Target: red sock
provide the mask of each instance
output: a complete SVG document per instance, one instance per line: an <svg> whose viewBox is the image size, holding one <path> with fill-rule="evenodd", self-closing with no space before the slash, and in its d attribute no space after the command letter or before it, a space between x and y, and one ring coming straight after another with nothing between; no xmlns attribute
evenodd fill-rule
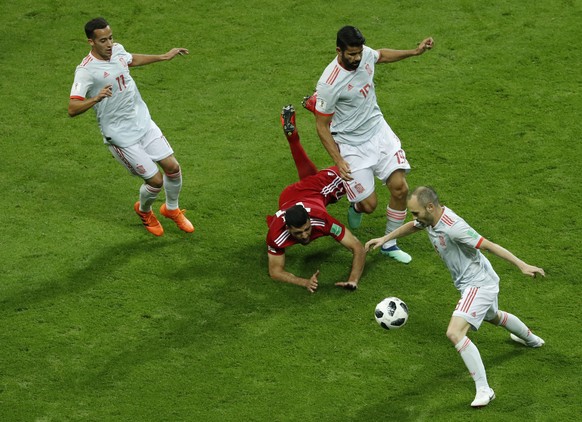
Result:
<svg viewBox="0 0 582 422"><path fill-rule="evenodd" d="M291 151L298 173L300 180L308 176L316 174L318 170L314 163L310 160L305 151L302 145L297 130L290 135L286 135Z"/></svg>

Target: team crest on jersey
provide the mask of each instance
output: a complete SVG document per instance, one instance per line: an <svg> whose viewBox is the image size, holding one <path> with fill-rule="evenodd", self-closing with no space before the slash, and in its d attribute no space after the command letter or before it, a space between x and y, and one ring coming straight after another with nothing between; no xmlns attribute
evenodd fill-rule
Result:
<svg viewBox="0 0 582 422"><path fill-rule="evenodd" d="M137 172L140 174L144 174L146 170L145 169L143 166L144 165L138 165L136 168Z"/></svg>
<svg viewBox="0 0 582 422"><path fill-rule="evenodd" d="M373 72L369 64L366 64L365 68L368 74L371 75L372 75Z"/></svg>
<svg viewBox="0 0 582 422"><path fill-rule="evenodd" d="M439 236L439 244L444 248L446 248L446 242L444 236L440 235Z"/></svg>

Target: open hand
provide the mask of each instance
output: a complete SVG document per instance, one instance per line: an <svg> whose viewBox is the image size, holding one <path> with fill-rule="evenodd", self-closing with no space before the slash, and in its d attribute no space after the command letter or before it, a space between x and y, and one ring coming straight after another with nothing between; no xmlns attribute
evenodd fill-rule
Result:
<svg viewBox="0 0 582 422"><path fill-rule="evenodd" d="M318 269L310 278L307 282L305 286L309 292L313 293L317 290L318 286L318 278L317 278L320 272Z"/></svg>

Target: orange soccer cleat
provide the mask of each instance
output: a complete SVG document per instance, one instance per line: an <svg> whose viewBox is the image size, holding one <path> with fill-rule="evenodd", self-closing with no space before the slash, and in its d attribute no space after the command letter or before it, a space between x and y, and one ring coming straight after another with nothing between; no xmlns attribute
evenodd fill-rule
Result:
<svg viewBox="0 0 582 422"><path fill-rule="evenodd" d="M173 220L177 224L178 228L188 233L194 232L194 227L190 221L185 217L184 212L187 210L180 210L179 208L175 210L168 210L165 203L160 206L160 213L165 217Z"/></svg>
<svg viewBox="0 0 582 422"><path fill-rule="evenodd" d="M148 231L156 236L162 236L164 232L163 227L157 219L153 212L154 211L144 212L140 211L140 203L139 201L134 204L134 209L135 211L141 219L143 224Z"/></svg>

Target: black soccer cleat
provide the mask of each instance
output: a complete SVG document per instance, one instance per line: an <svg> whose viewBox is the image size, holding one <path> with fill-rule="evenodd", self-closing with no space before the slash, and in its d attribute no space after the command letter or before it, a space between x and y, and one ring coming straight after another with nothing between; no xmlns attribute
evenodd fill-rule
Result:
<svg viewBox="0 0 582 422"><path fill-rule="evenodd" d="M281 123L283 127L285 134L289 136L296 130L295 116L295 110L294 105L290 104L283 107L281 114Z"/></svg>

